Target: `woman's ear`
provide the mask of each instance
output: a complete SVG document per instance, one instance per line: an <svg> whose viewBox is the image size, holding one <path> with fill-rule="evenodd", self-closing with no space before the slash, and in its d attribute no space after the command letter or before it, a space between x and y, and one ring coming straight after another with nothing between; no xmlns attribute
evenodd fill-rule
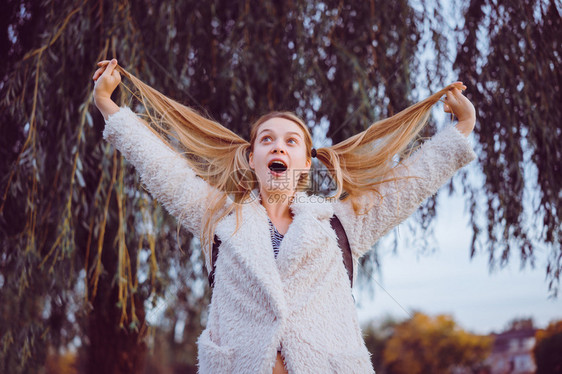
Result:
<svg viewBox="0 0 562 374"><path fill-rule="evenodd" d="M249 153L249 157L248 159L249 165L252 170L254 170L255 166L254 167L253 156L253 152L251 152Z"/></svg>

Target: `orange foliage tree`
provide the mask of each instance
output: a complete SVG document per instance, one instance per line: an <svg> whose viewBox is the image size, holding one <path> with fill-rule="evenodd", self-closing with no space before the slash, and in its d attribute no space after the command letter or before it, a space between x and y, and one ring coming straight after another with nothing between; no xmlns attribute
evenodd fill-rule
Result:
<svg viewBox="0 0 562 374"><path fill-rule="evenodd" d="M415 313L412 318L396 325L393 334L387 343L383 352L383 359L387 374L397 374L406 373L410 374L425 373L451 373L454 369L465 368L475 368L480 366L491 350L492 340L487 336L480 336L467 332L460 328L450 316L444 315L439 315L433 318L421 313Z"/></svg>

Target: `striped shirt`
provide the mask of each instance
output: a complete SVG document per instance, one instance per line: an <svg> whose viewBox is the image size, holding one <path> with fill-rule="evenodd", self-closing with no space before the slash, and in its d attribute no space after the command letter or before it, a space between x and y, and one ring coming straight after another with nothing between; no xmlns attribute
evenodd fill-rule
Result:
<svg viewBox="0 0 562 374"><path fill-rule="evenodd" d="M274 251L274 255L276 259L279 252L279 248L284 235L280 234L275 227L270 219L268 218L269 222L269 226L272 244Z"/></svg>
<svg viewBox="0 0 562 374"><path fill-rule="evenodd" d="M275 259L277 256L279 252L279 248L284 235L280 234L275 227L270 219L268 217L271 239L274 252ZM281 352L282 348L282 343L280 342L277 348L277 352Z"/></svg>

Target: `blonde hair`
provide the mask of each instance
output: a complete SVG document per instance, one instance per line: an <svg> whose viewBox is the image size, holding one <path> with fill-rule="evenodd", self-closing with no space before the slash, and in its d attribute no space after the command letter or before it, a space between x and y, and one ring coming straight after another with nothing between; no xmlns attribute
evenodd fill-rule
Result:
<svg viewBox="0 0 562 374"><path fill-rule="evenodd" d="M139 93L139 98L146 110L149 123L144 123L167 144L173 146L170 138L178 141L190 166L196 174L214 187L216 192L203 218L202 227L199 237L208 265L211 261L214 232L218 221L235 210L236 214L236 232L239 228L242 203L258 185L257 178L249 164L248 156L256 139L258 127L268 119L280 117L294 122L302 129L305 136L306 151L310 158L312 138L306 124L292 112L271 112L261 117L253 123L248 142L224 126L169 98L144 83L118 65L117 70L130 80ZM337 189L333 198L350 199L354 210L358 214L361 207L359 199L363 192L378 190L376 185L397 179L391 175L395 166L394 157L403 153L427 122L431 109L449 89L456 85L452 84L421 101L386 119L375 122L365 130L337 144L317 149L317 158L331 174ZM310 174L302 173L296 190L305 189L309 182ZM229 195L234 203L226 206Z"/></svg>

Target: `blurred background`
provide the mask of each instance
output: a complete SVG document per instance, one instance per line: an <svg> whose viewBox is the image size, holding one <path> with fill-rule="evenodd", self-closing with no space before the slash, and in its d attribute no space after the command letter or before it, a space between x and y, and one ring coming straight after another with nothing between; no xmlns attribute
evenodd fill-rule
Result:
<svg viewBox="0 0 562 374"><path fill-rule="evenodd" d="M336 143L366 129L372 122L392 115L456 80L463 81L478 113L475 131L470 137L478 156L411 217L376 245L360 265L354 292L365 337L377 373L562 373L562 305L560 298L562 199L561 1L557 0L384 1L380 0L194 1L107 1L3 0L0 7L0 373L196 373L196 340L205 325L210 294L198 241L176 223L143 188L133 168L102 137L104 120L92 101L93 76L98 60L117 58L120 65L165 95L202 111L247 139L251 120L271 110L293 110L311 126L316 147ZM452 122L439 103L423 135L427 138ZM112 97L119 104L140 109L125 81Z"/></svg>

